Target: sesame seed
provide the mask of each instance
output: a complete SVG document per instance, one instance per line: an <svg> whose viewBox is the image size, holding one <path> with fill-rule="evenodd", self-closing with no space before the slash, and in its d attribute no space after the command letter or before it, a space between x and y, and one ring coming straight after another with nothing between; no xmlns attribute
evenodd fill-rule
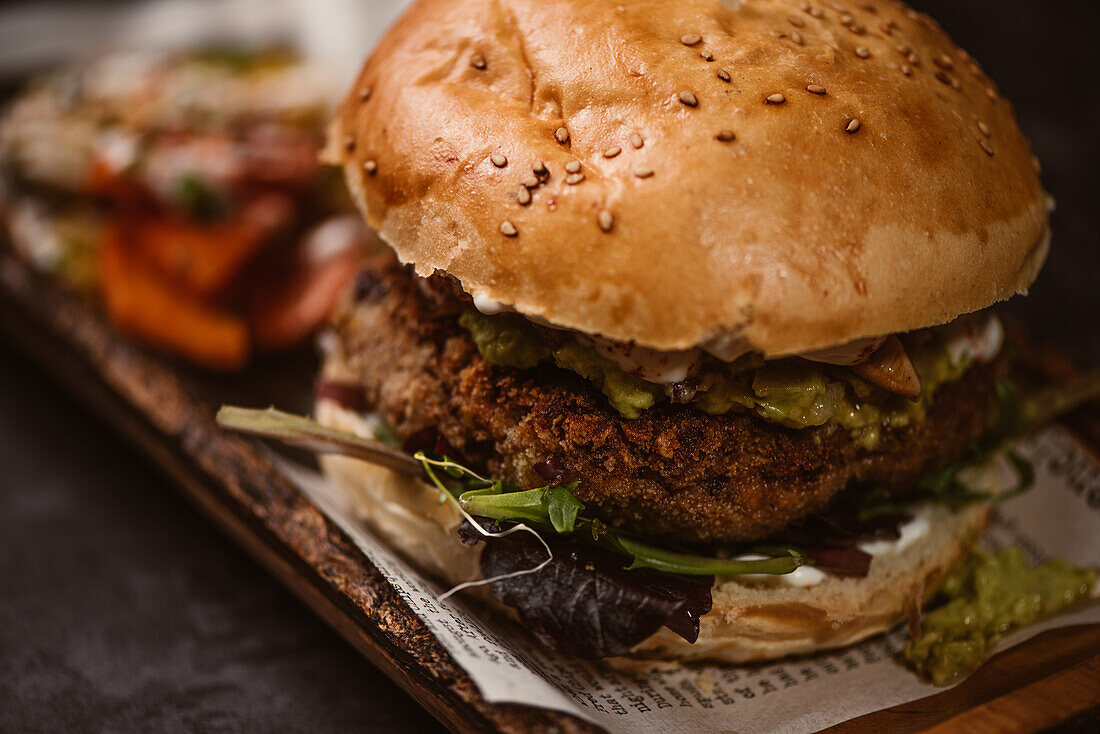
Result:
<svg viewBox="0 0 1100 734"><path fill-rule="evenodd" d="M941 70L937 70L934 74L935 78L942 83L950 86L952 83L952 78L945 72Z"/></svg>
<svg viewBox="0 0 1100 734"><path fill-rule="evenodd" d="M532 170L535 175L541 178L549 176L549 170L545 162L540 160L535 165Z"/></svg>
<svg viewBox="0 0 1100 734"><path fill-rule="evenodd" d="M686 90L679 92L678 97L679 101L686 106L691 107L698 107L698 99L692 92Z"/></svg>
<svg viewBox="0 0 1100 734"><path fill-rule="evenodd" d="M578 161L570 161L565 164L565 170L569 173L578 173L581 169L581 163Z"/></svg>
<svg viewBox="0 0 1100 734"><path fill-rule="evenodd" d="M962 86L961 81L956 78L951 78L951 84L952 88L956 90L960 90Z"/></svg>
<svg viewBox="0 0 1100 734"><path fill-rule="evenodd" d="M864 35L866 32L866 26L860 23L852 23L847 26L847 29L851 32L856 35Z"/></svg>
<svg viewBox="0 0 1100 734"><path fill-rule="evenodd" d="M877 13L878 8L874 5L870 3L862 3L857 6L868 13Z"/></svg>
<svg viewBox="0 0 1100 734"><path fill-rule="evenodd" d="M910 8L906 8L904 12L905 12L906 16L912 20L920 20L920 13Z"/></svg>
<svg viewBox="0 0 1100 734"><path fill-rule="evenodd" d="M526 206L530 204L532 200L532 196L529 190L525 187L521 186L517 193L517 202L522 206Z"/></svg>
<svg viewBox="0 0 1100 734"><path fill-rule="evenodd" d="M786 100L785 96L780 93L776 93L770 95L765 98L765 102L769 104L775 105L779 105L783 104Z"/></svg>
<svg viewBox="0 0 1100 734"><path fill-rule="evenodd" d="M493 154L489 157L493 165L498 168L504 168L507 164L507 159L504 155L498 154Z"/></svg>
<svg viewBox="0 0 1100 734"><path fill-rule="evenodd" d="M680 42L686 46L694 46L698 44L702 41L702 37L698 34L692 33L681 35Z"/></svg>
<svg viewBox="0 0 1100 734"><path fill-rule="evenodd" d="M982 139L978 139L979 145L986 154L991 157L994 156L994 150L990 144L986 140Z"/></svg>
<svg viewBox="0 0 1100 734"><path fill-rule="evenodd" d="M585 178L585 174L577 172L579 173L570 173L565 179L565 183L569 185L575 185L581 183Z"/></svg>
<svg viewBox="0 0 1100 734"><path fill-rule="evenodd" d="M471 56L470 61L471 66L476 69L483 70L488 66L485 58L481 53L476 53Z"/></svg>
<svg viewBox="0 0 1100 734"><path fill-rule="evenodd" d="M824 13L821 9L817 8L812 8L806 12L812 17L820 19L824 17Z"/></svg>
<svg viewBox="0 0 1100 734"><path fill-rule="evenodd" d="M518 234L518 230L512 222L508 221L505 221L501 223L499 230L505 237L513 237Z"/></svg>
<svg viewBox="0 0 1100 734"><path fill-rule="evenodd" d="M372 91L370 87L364 87L359 90L359 100L362 102L366 102L371 97Z"/></svg>
<svg viewBox="0 0 1100 734"><path fill-rule="evenodd" d="M919 56L915 53L909 53L906 59L909 64L913 66L920 66L920 60Z"/></svg>
<svg viewBox="0 0 1100 734"><path fill-rule="evenodd" d="M805 26L805 21L803 18L796 16L788 16L787 21L793 26L797 28L801 28Z"/></svg>
<svg viewBox="0 0 1100 734"><path fill-rule="evenodd" d="M1040 160L1036 155L1032 155L1031 160L1036 174L1042 174L1042 168Z"/></svg>
<svg viewBox="0 0 1100 734"><path fill-rule="evenodd" d="M855 21L854 17L850 14L845 12L840 17L840 23L847 26L851 24Z"/></svg>
<svg viewBox="0 0 1100 734"><path fill-rule="evenodd" d="M528 189L535 188L539 185L540 182L538 177L532 174L527 176L523 180L522 178L521 184Z"/></svg>
<svg viewBox="0 0 1100 734"><path fill-rule="evenodd" d="M716 72L717 77L724 82L729 83L731 80L730 74L724 69L721 69Z"/></svg>
<svg viewBox="0 0 1100 734"><path fill-rule="evenodd" d="M637 133L633 133L630 138L630 142L633 148L638 149L642 148L644 144L644 141L641 135Z"/></svg>
<svg viewBox="0 0 1100 734"><path fill-rule="evenodd" d="M986 95L991 101L995 101L997 98L997 93L992 87L988 87L984 90Z"/></svg>
<svg viewBox="0 0 1100 734"><path fill-rule="evenodd" d="M717 132L715 136L716 139L722 142L733 142L736 138L734 131L728 129L724 129Z"/></svg>
<svg viewBox="0 0 1100 734"><path fill-rule="evenodd" d="M790 36L791 40L798 45L804 45L804 39L802 35L797 31L791 31Z"/></svg>
<svg viewBox="0 0 1100 734"><path fill-rule="evenodd" d="M654 172L652 168L646 167L639 167L635 168L633 172L636 177L641 178L647 178L653 176Z"/></svg>
<svg viewBox="0 0 1100 734"><path fill-rule="evenodd" d="M614 226L615 222L615 218L611 211L604 209L598 213L597 221L600 228L603 232L610 232Z"/></svg>
<svg viewBox="0 0 1100 734"><path fill-rule="evenodd" d="M812 7L809 2L803 0L799 5L800 10L804 12L809 12Z"/></svg>
<svg viewBox="0 0 1100 734"><path fill-rule="evenodd" d="M861 124L860 120L856 118L851 118L848 122L845 128L845 132L849 134L854 134L861 128Z"/></svg>
<svg viewBox="0 0 1100 734"><path fill-rule="evenodd" d="M706 61L710 62L714 61L714 56L712 52L708 51L704 51L700 53L700 57Z"/></svg>
<svg viewBox="0 0 1100 734"><path fill-rule="evenodd" d="M866 47L861 46L855 49L855 55L861 59L865 59L870 58L871 54L870 50Z"/></svg>
<svg viewBox="0 0 1100 734"><path fill-rule="evenodd" d="M569 139L569 133L565 127L559 127L554 133L555 139L560 143L565 144Z"/></svg>
<svg viewBox="0 0 1100 734"><path fill-rule="evenodd" d="M377 163L373 159L369 159L363 162L363 167L364 171L369 175L375 175L377 171Z"/></svg>
<svg viewBox="0 0 1100 734"><path fill-rule="evenodd" d="M887 19L883 21L880 25L881 30L887 35L891 35L893 30L898 26L895 21Z"/></svg>
<svg viewBox="0 0 1100 734"><path fill-rule="evenodd" d="M356 147L356 141L353 135L345 135L344 141L344 145L345 149L349 152L354 151Z"/></svg>
<svg viewBox="0 0 1100 734"><path fill-rule="evenodd" d="M905 44L900 44L895 48L901 55L906 56L912 53L912 48Z"/></svg>
<svg viewBox="0 0 1100 734"><path fill-rule="evenodd" d="M984 136L988 137L991 135L991 131L989 127L984 122L979 120L977 123L977 126L979 130Z"/></svg>
<svg viewBox="0 0 1100 734"><path fill-rule="evenodd" d="M614 146L607 149L603 152L603 156L610 159L615 157L621 153L621 148L618 146Z"/></svg>
<svg viewBox="0 0 1100 734"><path fill-rule="evenodd" d="M913 73L913 68L906 64L902 64L900 68L901 72L906 76L911 76Z"/></svg>
<svg viewBox="0 0 1100 734"><path fill-rule="evenodd" d="M805 87L806 91L818 95L825 95L827 90L822 86L814 84L810 84Z"/></svg>
<svg viewBox="0 0 1100 734"><path fill-rule="evenodd" d="M944 54L934 58L934 63L944 69L952 69L954 65L953 61L948 55Z"/></svg>

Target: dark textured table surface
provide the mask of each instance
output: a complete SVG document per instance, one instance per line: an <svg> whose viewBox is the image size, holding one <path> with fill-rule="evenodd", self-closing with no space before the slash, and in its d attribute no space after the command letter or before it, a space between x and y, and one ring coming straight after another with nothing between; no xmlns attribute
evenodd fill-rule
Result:
<svg viewBox="0 0 1100 734"><path fill-rule="evenodd" d="M428 731L437 726L417 704L355 653L183 501L159 472L56 389L31 363L0 343L0 639L0 732L259 731L345 732ZM1044 164L1044 183L1057 199L1054 247L1047 268L1028 299L1019 299L1012 308L1043 334L1085 363L1100 363L1100 221L1097 197L1100 166L1100 98L1091 92L1100 61L1094 34L1100 23L1096 2L1063 0L926 0L913 4L928 11L979 60L1015 105L1022 125Z"/></svg>

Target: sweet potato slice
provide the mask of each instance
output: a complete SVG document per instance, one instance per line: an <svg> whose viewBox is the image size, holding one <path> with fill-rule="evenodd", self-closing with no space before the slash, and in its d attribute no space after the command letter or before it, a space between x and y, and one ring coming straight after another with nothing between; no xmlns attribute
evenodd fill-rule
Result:
<svg viewBox="0 0 1100 734"><path fill-rule="evenodd" d="M206 304L171 281L140 257L139 253L126 239L121 229L116 226L107 228L100 251L99 272L102 297L109 316L120 328L152 344L210 369L227 371L242 368L248 359L250 346L247 328L243 320Z"/></svg>
<svg viewBox="0 0 1100 734"><path fill-rule="evenodd" d="M156 216L139 219L133 226L133 242L145 260L190 292L205 298L221 292L278 231L287 225L293 217L293 204L283 195L272 194L258 197L245 204L242 210L229 219L212 223L203 223L176 217Z"/></svg>

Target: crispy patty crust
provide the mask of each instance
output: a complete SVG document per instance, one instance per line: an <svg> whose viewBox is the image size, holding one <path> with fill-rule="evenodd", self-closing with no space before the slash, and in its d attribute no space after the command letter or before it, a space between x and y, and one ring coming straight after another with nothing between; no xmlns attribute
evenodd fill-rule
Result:
<svg viewBox="0 0 1100 734"><path fill-rule="evenodd" d="M364 389L365 404L380 412L401 440L435 430L468 462L522 486L543 486L546 482L533 467L545 461L567 480L580 480L575 493L594 517L650 537L691 543L759 540L774 534L794 521L822 508L849 483L875 483L903 493L926 471L959 460L986 424L994 403L994 385L1004 361L971 367L959 381L939 388L925 420L905 427L886 428L873 451L859 447L846 429L830 426L791 430L744 412L710 416L689 405L658 404L633 420L619 415L595 386L572 373L547 363L528 371L488 365L456 318L467 304L437 276L421 280L387 256L369 265L334 322L338 342L332 357Z"/></svg>

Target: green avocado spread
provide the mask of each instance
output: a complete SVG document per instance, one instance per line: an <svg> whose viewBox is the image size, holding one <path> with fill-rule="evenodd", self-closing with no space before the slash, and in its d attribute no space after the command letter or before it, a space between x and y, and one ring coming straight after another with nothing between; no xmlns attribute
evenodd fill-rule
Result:
<svg viewBox="0 0 1100 734"><path fill-rule="evenodd" d="M1011 547L993 553L975 550L958 569L947 578L941 593L947 600L944 605L923 615L921 635L907 642L904 655L911 665L938 685L944 685L976 667L983 661L990 646L997 638L1011 630L1037 621L1087 597L1095 584L1095 571L1076 568L1063 560L1056 559L1035 567L1029 567L1020 549Z"/></svg>
<svg viewBox="0 0 1100 734"><path fill-rule="evenodd" d="M489 317L468 309L459 316L459 324L469 332L484 359L493 365L523 368L531 368L551 355L551 350L525 322L518 318L506 316Z"/></svg>
<svg viewBox="0 0 1100 734"><path fill-rule="evenodd" d="M705 356L702 366L675 400L691 403L708 414L717 415L735 411L753 411L764 419L796 429L831 424L847 428L866 449L874 448L883 426L904 426L912 420L922 419L936 387L959 378L970 365L952 363L945 347L930 333L907 337L906 349L922 381L922 396L915 402L882 390L856 377L847 369L795 359L784 359L766 363L757 355L747 355L730 364ZM460 316L460 323L470 334L484 359L494 365L528 368L548 359L598 385L613 407L625 417L634 418L666 397L665 387L631 375L592 348L571 337L552 349L524 318L510 314L487 316L469 309Z"/></svg>

